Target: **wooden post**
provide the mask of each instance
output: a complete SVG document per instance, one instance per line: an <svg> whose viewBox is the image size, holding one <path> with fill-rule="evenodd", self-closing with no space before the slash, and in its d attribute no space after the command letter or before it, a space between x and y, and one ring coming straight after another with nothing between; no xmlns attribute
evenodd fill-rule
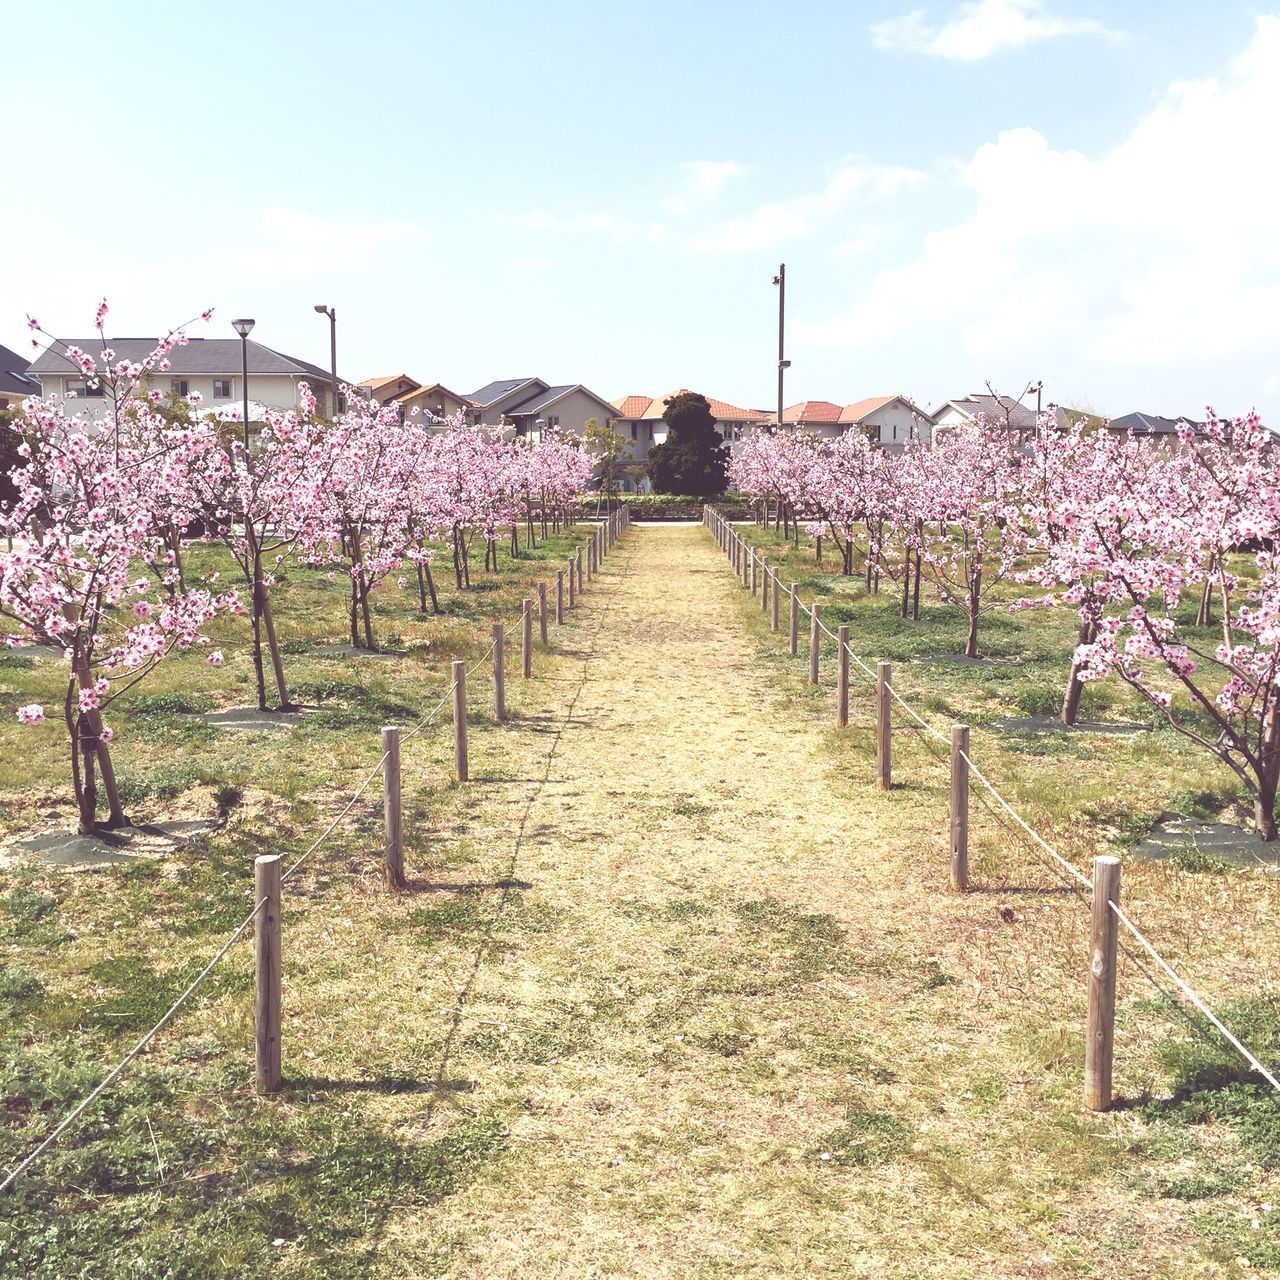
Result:
<svg viewBox="0 0 1280 1280"><path fill-rule="evenodd" d="M574 562L571 556L568 562L568 605L570 609L575 607L577 593L575 579Z"/></svg>
<svg viewBox="0 0 1280 1280"><path fill-rule="evenodd" d="M815 602L811 608L810 657L810 682L816 685L819 681L820 641L821 639L820 620L822 605Z"/></svg>
<svg viewBox="0 0 1280 1280"><path fill-rule="evenodd" d="M796 586L793 582L789 590L789 647L791 656L797 656L798 650L799 603Z"/></svg>
<svg viewBox="0 0 1280 1280"><path fill-rule="evenodd" d="M586 579L589 583L594 575L595 541L594 533L588 540L586 546Z"/></svg>
<svg viewBox="0 0 1280 1280"><path fill-rule="evenodd" d="M401 791L400 732L398 727L387 726L382 729L381 736L383 755L385 854L385 871L388 884L393 889L404 888Z"/></svg>
<svg viewBox="0 0 1280 1280"><path fill-rule="evenodd" d="M281 963L281 856L277 855L259 855L255 860L255 902L262 903L255 924L255 1082L259 1092L268 1094L277 1092L281 1083L282 968Z"/></svg>
<svg viewBox="0 0 1280 1280"><path fill-rule="evenodd" d="M768 610L770 571L767 556L761 556L761 603L762 613Z"/></svg>
<svg viewBox="0 0 1280 1280"><path fill-rule="evenodd" d="M530 678L532 674L533 644L532 637L533 600L525 598L522 617L522 676L526 679Z"/></svg>
<svg viewBox="0 0 1280 1280"><path fill-rule="evenodd" d="M838 671L836 717L837 728L846 728L848 724L849 659L848 641L849 637L849 628L847 624L843 624L838 627Z"/></svg>
<svg viewBox="0 0 1280 1280"><path fill-rule="evenodd" d="M466 692L466 666L463 660L454 660L452 664L454 733L455 739L455 772L458 782L466 782L469 778L467 739Z"/></svg>
<svg viewBox="0 0 1280 1280"><path fill-rule="evenodd" d="M750 554L750 575L749 588L753 597L755 596L757 589L757 573L758 559L753 547Z"/></svg>
<svg viewBox="0 0 1280 1280"><path fill-rule="evenodd" d="M555 619L558 626L564 623L565 598L564 581L564 570L559 570L556 574L556 596Z"/></svg>
<svg viewBox="0 0 1280 1280"><path fill-rule="evenodd" d="M492 629L494 645L493 658L493 677L495 718L499 724L506 721L505 700L505 632L503 623L494 623Z"/></svg>
<svg viewBox="0 0 1280 1280"><path fill-rule="evenodd" d="M580 596L583 592L584 588L583 579L583 551L581 546L579 546L576 553L576 562L577 588Z"/></svg>
<svg viewBox="0 0 1280 1280"><path fill-rule="evenodd" d="M1117 949L1117 920L1108 903L1120 904L1120 862L1116 857L1098 856L1093 861L1093 894L1091 920L1090 963L1085 1064L1085 1106L1092 1111L1107 1110L1113 1099L1112 1081Z"/></svg>
<svg viewBox="0 0 1280 1280"><path fill-rule="evenodd" d="M877 727L876 750L877 784L880 789L887 790L891 788L891 723L890 694L891 664L880 660L877 664Z"/></svg>
<svg viewBox="0 0 1280 1280"><path fill-rule="evenodd" d="M950 885L953 891L964 892L969 888L968 865L968 827L969 771L968 757L970 742L970 731L967 725L952 725L951 736L950 856Z"/></svg>
<svg viewBox="0 0 1280 1280"><path fill-rule="evenodd" d="M538 610L540 643L545 647L548 642L548 619L547 590L545 582L539 581L538 586Z"/></svg>
<svg viewBox="0 0 1280 1280"><path fill-rule="evenodd" d="M780 610L779 599L781 584L776 571L773 574L771 597L771 630L776 633L780 630Z"/></svg>

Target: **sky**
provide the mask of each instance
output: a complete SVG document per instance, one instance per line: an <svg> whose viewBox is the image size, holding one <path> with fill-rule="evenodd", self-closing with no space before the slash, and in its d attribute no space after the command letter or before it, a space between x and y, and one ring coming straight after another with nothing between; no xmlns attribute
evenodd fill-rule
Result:
<svg viewBox="0 0 1280 1280"><path fill-rule="evenodd" d="M114 336L153 336L214 306L192 336L232 336L231 318L254 316L256 340L328 367L328 325L313 304L337 308L340 375L351 380L401 373L466 394L493 379L534 376L615 397L690 388L744 406L776 403L778 263L787 263L787 403L904 394L927 406L991 386L1013 396L1042 380L1044 400L1116 416L1136 409L1171 416L1258 411L1280 429L1280 146L1280 5L1089 0L646 1L262 2L252 6L25 0L5 6L6 194L0 206L0 343L25 351L28 314L61 337L85 336L103 296Z"/></svg>

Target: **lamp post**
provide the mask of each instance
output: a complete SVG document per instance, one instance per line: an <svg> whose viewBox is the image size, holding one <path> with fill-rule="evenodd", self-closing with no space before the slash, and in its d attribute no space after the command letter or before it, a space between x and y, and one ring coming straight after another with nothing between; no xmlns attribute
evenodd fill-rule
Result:
<svg viewBox="0 0 1280 1280"><path fill-rule="evenodd" d="M327 315L330 322L331 338L331 372L332 394L331 417L336 417L338 410L339 387L337 374L336 355L336 309L329 307L325 304L316 304L313 308L316 313Z"/></svg>
<svg viewBox="0 0 1280 1280"><path fill-rule="evenodd" d="M783 423L784 399L784 372L792 363L784 358L785 294L785 264L780 264L778 273L771 281L779 290L778 327L777 399L777 428L781 430Z"/></svg>
<svg viewBox="0 0 1280 1280"><path fill-rule="evenodd" d="M1038 380L1033 383L1029 382L1026 389L1023 394L1026 395L1034 390L1036 394L1036 433L1039 437L1041 429L1041 401L1043 385L1042 380Z"/></svg>
<svg viewBox="0 0 1280 1280"><path fill-rule="evenodd" d="M249 398L247 378L247 339L255 324L254 318L240 318L232 321L233 327L241 339L242 345L242 384L243 406L243 439L245 450L247 455L249 447Z"/></svg>

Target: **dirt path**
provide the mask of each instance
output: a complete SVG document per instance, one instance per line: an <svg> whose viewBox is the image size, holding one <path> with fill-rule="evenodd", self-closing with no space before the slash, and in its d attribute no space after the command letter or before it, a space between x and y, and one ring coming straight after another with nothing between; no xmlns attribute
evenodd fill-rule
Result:
<svg viewBox="0 0 1280 1280"><path fill-rule="evenodd" d="M1016 950L993 957L984 939L992 904L959 903L944 891L945 846L935 800L918 780L882 796L847 768L847 748L870 740L861 698L843 746L835 748L824 697L807 693L799 663L764 651L744 595L702 528L634 528L611 556L556 661L511 732L477 736L472 751L479 779L459 802L468 850L449 873L457 884L487 885L440 914L440 941L422 970L442 1019L440 1091L427 1110L393 1117L434 1140L464 1119L493 1114L502 1127L501 1154L433 1208L391 1215L384 1250L390 1273L465 1276L864 1276L1053 1275L1064 1258L1088 1259L1091 1275L1132 1275L1113 1229L1164 1232L1147 1262L1187 1247L1182 1227L1154 1201L1136 1218L1107 1176L1107 1133L1082 1121L1073 1095L1054 1099L1076 1010L1023 1024L1016 983L995 1023L982 976L992 964L1018 970Z"/></svg>

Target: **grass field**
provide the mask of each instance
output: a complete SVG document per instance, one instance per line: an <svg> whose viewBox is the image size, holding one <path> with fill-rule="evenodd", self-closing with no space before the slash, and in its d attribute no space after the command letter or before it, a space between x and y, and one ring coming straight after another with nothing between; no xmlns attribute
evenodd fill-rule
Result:
<svg viewBox="0 0 1280 1280"><path fill-rule="evenodd" d="M1280 1268L1280 1108L1130 956L1121 958L1116 1110L1093 1116L1079 1106L1088 910L1024 843L975 804L972 894L946 892L946 767L917 732L895 733L895 790L872 789L872 708L866 685L855 684L849 730L831 729L831 653L816 691L701 528L631 529L530 683L509 674L510 724L489 721L487 680L473 686L472 783L450 785L451 744L442 730L405 748L408 893L390 896L379 884L380 806L359 806L286 891L284 1093L273 1101L253 1095L250 949L235 949L199 998L0 1210L0 1268L25 1276L1250 1276ZM10 864L0 898L4 1164L36 1142L158 1014L247 910L254 854L300 851L378 756L377 726L415 719L444 689L448 657L483 654L492 618L513 618L533 561L467 597L448 591L445 620L413 622L411 597L383 592L377 621L411 651L406 658L317 659L305 647L344 636L342 607L321 575L291 570L279 612L301 698L320 709L287 735L240 739L192 724L184 709L246 702L250 669L237 632L221 637L228 667L173 663L117 724L118 767L139 817L222 809L228 821L214 836L164 859L82 876ZM994 732L992 720L1053 708L1066 675L1070 622L1042 614L992 616L979 639L993 663L910 662L963 648L959 618L930 605L920 625L900 622L891 587L875 598L776 545L770 552L869 658L892 658L897 688L936 723L971 722L974 753L1027 818L1080 866L1102 851L1125 857L1125 900L1141 924L1265 1060L1280 1055L1280 1003L1273 994L1280 884L1218 865L1136 862L1130 845L1164 809L1229 812L1239 799L1229 779L1165 730L1125 736ZM0 821L8 834L71 817L58 728L0 724ZM0 667L4 703L57 699L53 669ZM1089 689L1084 715L1128 721L1140 714L1121 689Z"/></svg>

